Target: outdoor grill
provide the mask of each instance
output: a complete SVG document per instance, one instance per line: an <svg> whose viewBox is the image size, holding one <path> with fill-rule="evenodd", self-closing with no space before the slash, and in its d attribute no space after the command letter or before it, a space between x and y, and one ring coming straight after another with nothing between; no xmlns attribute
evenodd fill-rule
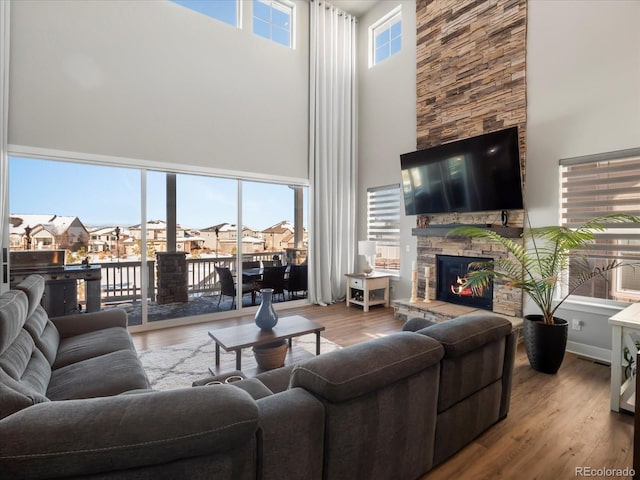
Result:
<svg viewBox="0 0 640 480"><path fill-rule="evenodd" d="M83 280L85 286L86 312L100 311L100 292L101 266L88 264L78 265L65 265L65 250L28 250L10 252L10 283L11 289L30 275L35 274L41 275L45 280L45 289L42 304L50 317L66 315L81 312L81 306L78 300L78 282Z"/></svg>

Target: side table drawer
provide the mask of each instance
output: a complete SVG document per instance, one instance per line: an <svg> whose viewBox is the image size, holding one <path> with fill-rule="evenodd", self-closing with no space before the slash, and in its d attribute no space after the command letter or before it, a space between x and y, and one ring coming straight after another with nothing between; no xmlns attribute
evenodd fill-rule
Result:
<svg viewBox="0 0 640 480"><path fill-rule="evenodd" d="M350 278L350 286L351 288L362 289L364 288L364 283L363 279L357 278Z"/></svg>
<svg viewBox="0 0 640 480"><path fill-rule="evenodd" d="M369 290L380 289L386 288L388 285L388 278L373 278L375 279L370 279L366 280L368 281Z"/></svg>

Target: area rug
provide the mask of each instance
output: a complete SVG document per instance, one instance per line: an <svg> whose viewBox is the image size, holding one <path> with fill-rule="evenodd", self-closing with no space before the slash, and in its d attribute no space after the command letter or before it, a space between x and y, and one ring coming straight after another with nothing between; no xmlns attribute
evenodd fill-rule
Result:
<svg viewBox="0 0 640 480"><path fill-rule="evenodd" d="M152 388L162 390L191 387L193 381L201 379L210 375L208 368L215 364L215 343L208 336L200 340L149 350L137 352L147 374ZM315 355L316 341L315 333L293 338L293 349L301 348ZM220 364L223 369L230 371L235 370L236 352L225 352L221 348ZM242 367L255 365L255 360L251 348L242 349ZM325 353L341 348L336 344L321 337L320 352Z"/></svg>

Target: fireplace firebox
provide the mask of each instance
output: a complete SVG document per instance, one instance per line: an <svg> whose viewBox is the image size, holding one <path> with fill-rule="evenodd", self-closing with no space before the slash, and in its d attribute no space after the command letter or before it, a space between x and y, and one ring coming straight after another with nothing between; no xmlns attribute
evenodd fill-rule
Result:
<svg viewBox="0 0 640 480"><path fill-rule="evenodd" d="M486 258L459 256L437 255L436 260L437 281L436 286L437 299L451 303L484 309L491 311L493 310L493 283L481 290L474 291L469 288L463 288L462 286L469 271L469 267L471 263L491 260Z"/></svg>

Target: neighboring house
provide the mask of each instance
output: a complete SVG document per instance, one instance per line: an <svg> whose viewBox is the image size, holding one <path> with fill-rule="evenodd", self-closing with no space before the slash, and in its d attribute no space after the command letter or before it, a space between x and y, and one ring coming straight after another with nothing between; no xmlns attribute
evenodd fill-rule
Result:
<svg viewBox="0 0 640 480"><path fill-rule="evenodd" d="M294 228L290 222L286 221L282 221L262 231L265 245L265 250L270 251L281 251L289 246L288 241L293 242Z"/></svg>
<svg viewBox="0 0 640 480"><path fill-rule="evenodd" d="M133 253L130 246L136 242L130 240L131 234L128 228L116 226L106 226L97 228L90 230L90 238L89 251L93 253L109 252L113 255L122 256ZM116 227L120 230L116 234Z"/></svg>
<svg viewBox="0 0 640 480"><path fill-rule="evenodd" d="M217 254L229 255L235 253L237 249L237 243L238 233L236 224L223 223L205 228L199 231L199 233L203 240L203 247L208 249ZM259 252L264 251L264 242L261 232L252 229L245 226L242 229L242 243L244 252Z"/></svg>
<svg viewBox="0 0 640 480"><path fill-rule="evenodd" d="M222 231L225 226L230 225L227 223L223 223L204 228L199 231L200 235L203 239L202 247L211 251L211 252L215 254L219 253L219 243Z"/></svg>
<svg viewBox="0 0 640 480"><path fill-rule="evenodd" d="M149 251L162 252L167 251L167 225L165 221L161 220L149 220L146 225L147 233L147 245ZM202 249L205 239L199 232L177 224L176 227L176 250L180 252L183 251L189 254L193 249ZM136 240L139 245L142 238L141 225L137 224L129 228L132 238Z"/></svg>
<svg viewBox="0 0 640 480"><path fill-rule="evenodd" d="M116 249L116 244L122 237L122 233L120 233L120 238L117 238L115 228L113 225L108 227L103 227L92 229L90 231L90 243L89 250L94 253L112 251Z"/></svg>
<svg viewBox="0 0 640 480"><path fill-rule="evenodd" d="M262 235L264 239L265 250L270 251L282 251L288 248L296 248L295 241L295 229L293 224L288 221L284 220L262 231ZM305 229L303 233L303 242L304 248L306 248L307 242L307 233Z"/></svg>
<svg viewBox="0 0 640 480"><path fill-rule="evenodd" d="M48 249L64 249L72 251L76 251L89 248L90 234L78 217L72 216L44 215L15 214L10 216L10 242L12 250L29 249L39 250Z"/></svg>

